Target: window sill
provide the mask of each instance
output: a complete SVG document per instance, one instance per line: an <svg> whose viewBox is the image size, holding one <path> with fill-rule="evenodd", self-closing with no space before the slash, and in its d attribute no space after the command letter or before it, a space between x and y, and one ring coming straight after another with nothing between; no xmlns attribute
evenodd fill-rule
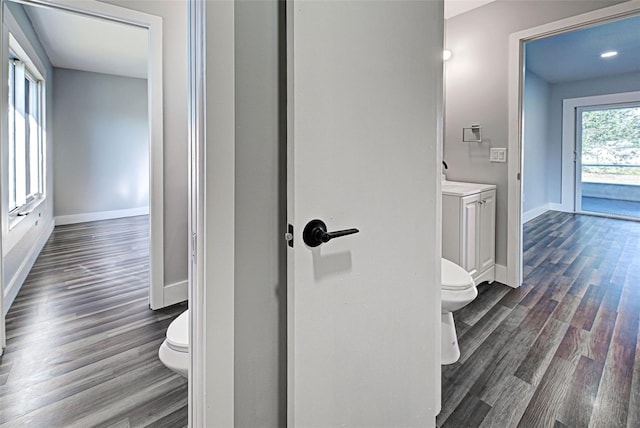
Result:
<svg viewBox="0 0 640 428"><path fill-rule="evenodd" d="M10 231L14 228L25 219L34 211L47 199L43 196L37 198L21 207L16 209L9 214L9 229Z"/></svg>

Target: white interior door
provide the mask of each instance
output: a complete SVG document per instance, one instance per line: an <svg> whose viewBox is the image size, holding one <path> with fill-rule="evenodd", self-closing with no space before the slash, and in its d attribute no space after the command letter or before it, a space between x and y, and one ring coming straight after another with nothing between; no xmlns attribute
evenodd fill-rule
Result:
<svg viewBox="0 0 640 428"><path fill-rule="evenodd" d="M385 2L305 1L287 3L288 71L288 220L294 230L288 254L288 418L290 427L367 426L434 426L440 403L440 270L441 218L440 175L440 130L442 87L443 9L442 1ZM357 228L359 233L337 238L312 248L303 242L303 229L314 218L325 221L329 231Z"/></svg>

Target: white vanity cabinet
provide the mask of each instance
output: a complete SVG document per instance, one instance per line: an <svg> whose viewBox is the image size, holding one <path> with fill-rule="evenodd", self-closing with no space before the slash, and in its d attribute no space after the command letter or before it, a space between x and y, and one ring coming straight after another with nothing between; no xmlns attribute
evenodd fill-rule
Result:
<svg viewBox="0 0 640 428"><path fill-rule="evenodd" d="M491 282L495 281L495 231L496 185L443 181L442 190L443 217L442 256L463 267L471 274L477 284L487 281Z"/></svg>

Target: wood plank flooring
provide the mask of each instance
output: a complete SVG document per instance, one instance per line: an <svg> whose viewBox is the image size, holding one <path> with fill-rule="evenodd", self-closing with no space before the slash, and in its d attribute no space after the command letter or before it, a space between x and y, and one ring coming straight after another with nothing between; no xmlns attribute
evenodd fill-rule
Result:
<svg viewBox="0 0 640 428"><path fill-rule="evenodd" d="M454 314L461 350L460 362L442 368L442 410L437 419L439 427L557 427L591 427L595 428L640 427L640 343L638 339L640 315L640 222L636 222L570 214L551 211L524 225L524 285L516 290L498 283L479 285L479 298Z"/></svg>
<svg viewBox="0 0 640 428"><path fill-rule="evenodd" d="M7 316L7 346L4 356L0 357L0 426L65 427L113 426L122 427L136 426L179 427L187 425L187 381L164 367L158 358L157 353L169 323L187 307L179 304L156 312L148 308L149 258L148 216L135 217L56 227L25 282Z"/></svg>

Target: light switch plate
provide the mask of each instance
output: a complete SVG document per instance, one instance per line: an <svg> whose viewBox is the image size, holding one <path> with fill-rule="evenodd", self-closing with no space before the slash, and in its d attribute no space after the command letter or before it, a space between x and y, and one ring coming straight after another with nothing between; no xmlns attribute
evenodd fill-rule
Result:
<svg viewBox="0 0 640 428"><path fill-rule="evenodd" d="M491 148L490 151L490 162L493 162L506 163L507 159L507 149L505 148Z"/></svg>

